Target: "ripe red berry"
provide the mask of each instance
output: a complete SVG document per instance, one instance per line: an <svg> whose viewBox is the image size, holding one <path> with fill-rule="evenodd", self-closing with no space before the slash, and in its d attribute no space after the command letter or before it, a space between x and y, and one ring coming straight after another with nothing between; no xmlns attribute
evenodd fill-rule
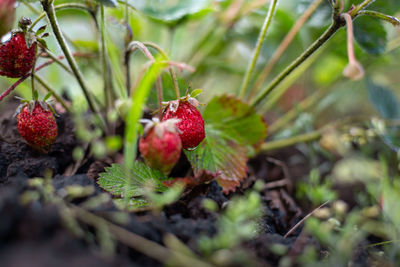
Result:
<svg viewBox="0 0 400 267"><path fill-rule="evenodd" d="M140 138L139 145L139 150L148 165L153 168L157 169L166 174L170 172L179 159L182 148L182 143L176 126L177 120L168 120L160 123L152 123L146 127L144 136Z"/></svg>
<svg viewBox="0 0 400 267"><path fill-rule="evenodd" d="M197 147L200 143L205 137L204 121L201 114L194 105L189 102L189 100L181 100L177 103L174 101L170 102L166 109L163 117L163 121L174 118L180 120L177 124L179 130L183 148L188 149ZM175 106L178 105L178 107Z"/></svg>
<svg viewBox="0 0 400 267"><path fill-rule="evenodd" d="M5 76L12 78L18 78L23 76L29 72L32 68L35 60L36 50L36 45L35 41L28 49L26 41L24 32L15 32L8 41L0 45L0 75Z"/></svg>
<svg viewBox="0 0 400 267"><path fill-rule="evenodd" d="M20 134L25 140L28 144L28 145L41 152L46 153L50 150L50 146L53 144L57 137L58 131L56 120L53 113L45 102L34 101L29 104L23 104L22 108L18 114L17 112L17 127Z"/></svg>

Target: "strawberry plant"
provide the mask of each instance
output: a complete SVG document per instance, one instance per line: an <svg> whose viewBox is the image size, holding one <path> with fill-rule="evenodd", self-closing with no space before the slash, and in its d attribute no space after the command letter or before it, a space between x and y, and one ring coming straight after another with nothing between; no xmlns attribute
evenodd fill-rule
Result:
<svg viewBox="0 0 400 267"><path fill-rule="evenodd" d="M53 229L61 228L72 233L67 239L80 240L87 251L100 250L111 266L119 261L152 266L157 262L170 266L325 265L367 265L373 262L393 264L399 259L397 212L399 165L399 133L398 77L400 6L396 0L308 0L300 1L194 0L169 1L119 0L0 0L0 126L0 215L9 210L9 204L20 214L28 214L26 220ZM0 237L21 241L29 228L21 217L11 214L12 223L0 224ZM29 217L54 218L54 222L38 222ZM11 95L22 101L18 107ZM95 263L99 254L89 255Z"/></svg>

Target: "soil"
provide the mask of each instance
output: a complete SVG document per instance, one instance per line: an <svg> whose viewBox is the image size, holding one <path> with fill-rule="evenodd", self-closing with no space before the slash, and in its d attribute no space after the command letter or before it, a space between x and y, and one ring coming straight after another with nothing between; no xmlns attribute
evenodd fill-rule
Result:
<svg viewBox="0 0 400 267"><path fill-rule="evenodd" d="M83 202L89 197L96 196L104 192L96 183L97 176L111 160L97 161L90 159L72 175L68 175L74 165L72 154L74 147L81 145L73 135L74 128L70 117L62 113L57 119L60 134L48 155L42 155L28 147L18 134L12 112L17 104L10 101L0 116L0 256L1 266L41 266L161 266L162 264L120 243L117 244L117 253L113 258L107 257L99 252L99 243L94 238L94 228L81 224L89 233L90 237L79 237L71 232L66 226L59 207L39 199L27 205L22 204L21 196L29 188L28 181L35 177L45 177L45 169L51 169L54 177L52 181L55 190L58 194L69 185L93 186L95 189L91 195L75 199L73 203L78 204ZM235 194L241 194L254 183L255 179L263 179L267 186L262 192L263 216L259 223L260 232L258 237L242 244L242 248L257 258L255 265L276 266L281 257L272 251L273 244L280 244L286 247L290 255L295 256L301 254L306 245L312 245L323 251L312 238L301 236L301 226L287 238L282 237L306 214L293 199L293 187L292 183L309 172L307 159L295 149L281 151L274 155L260 155L249 162L250 176ZM222 211L233 194L226 196L216 182L211 182L194 188L175 203L166 207L158 215L151 212L130 213L128 222L120 225L125 229L162 245L164 233L172 233L194 251L198 253L197 242L200 235L214 236L217 231L215 223L220 213L207 211L201 205L203 199L208 198L213 199ZM119 212L110 200L91 210L96 215L107 218ZM179 173L188 168L188 163L182 160L174 172ZM288 162L289 157L294 160Z"/></svg>

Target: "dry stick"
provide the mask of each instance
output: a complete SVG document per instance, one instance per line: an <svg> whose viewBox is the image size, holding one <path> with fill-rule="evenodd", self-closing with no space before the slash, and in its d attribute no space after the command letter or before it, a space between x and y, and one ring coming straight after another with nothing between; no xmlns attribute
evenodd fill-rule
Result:
<svg viewBox="0 0 400 267"><path fill-rule="evenodd" d="M27 74L23 76L16 82L11 86L4 92L0 95L0 101L2 100L10 93L20 84L31 75L31 73L27 73ZM53 59L52 59L35 68L35 72L36 72L47 66L51 64L56 61ZM87 54L77 53L75 53L74 56L87 56ZM56 59L60 60L64 58L64 56L58 56Z"/></svg>
<svg viewBox="0 0 400 267"><path fill-rule="evenodd" d="M286 238L302 224L303 224L305 220L306 220L318 210L320 209L329 203L331 201L326 201L326 202L322 204L307 215L294 226L285 234L283 238Z"/></svg>
<svg viewBox="0 0 400 267"><path fill-rule="evenodd" d="M322 0L315 0L297 21L286 36L277 49L271 58L268 63L262 71L256 81L254 86L250 92L249 99L254 97L259 88L268 77L271 71L288 47L292 42L301 28L310 17L315 11L322 2Z"/></svg>
<svg viewBox="0 0 400 267"><path fill-rule="evenodd" d="M243 80L239 93L239 97L242 99L244 98L246 91L250 81L250 79L254 69L261 50L266 34L272 21L273 15L274 15L278 0L271 0L269 8L269 11L266 17L258 38L256 46L254 49L253 55L251 61L250 61Z"/></svg>

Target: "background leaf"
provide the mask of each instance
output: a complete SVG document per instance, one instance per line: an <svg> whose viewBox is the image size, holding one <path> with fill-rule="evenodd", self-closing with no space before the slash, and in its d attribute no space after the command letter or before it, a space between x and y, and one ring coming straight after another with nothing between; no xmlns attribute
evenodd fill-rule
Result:
<svg viewBox="0 0 400 267"><path fill-rule="evenodd" d="M358 43L367 53L376 55L385 52L387 43L387 34L385 29L381 21L375 18L363 16L356 19L354 25L354 36Z"/></svg>
<svg viewBox="0 0 400 267"><path fill-rule="evenodd" d="M169 0L165 1L161 5L159 0L136 0L132 1L134 6L139 10L153 19L157 21L166 23L171 24L175 23L189 16L194 15L201 15L207 13L211 10L211 0L187 0L173 1Z"/></svg>

